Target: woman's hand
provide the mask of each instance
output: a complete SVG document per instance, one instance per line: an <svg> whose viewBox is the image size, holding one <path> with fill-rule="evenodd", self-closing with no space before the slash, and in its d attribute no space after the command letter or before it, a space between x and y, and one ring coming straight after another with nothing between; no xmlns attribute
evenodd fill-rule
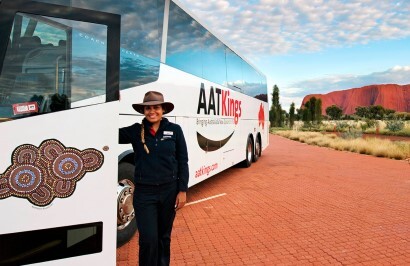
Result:
<svg viewBox="0 0 410 266"><path fill-rule="evenodd" d="M175 209L176 211L182 208L186 203L186 192L180 191L177 195L175 205Z"/></svg>

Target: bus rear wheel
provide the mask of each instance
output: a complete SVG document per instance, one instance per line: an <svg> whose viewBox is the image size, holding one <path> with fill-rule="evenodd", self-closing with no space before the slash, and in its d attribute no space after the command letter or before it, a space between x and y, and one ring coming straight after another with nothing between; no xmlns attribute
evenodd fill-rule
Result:
<svg viewBox="0 0 410 266"><path fill-rule="evenodd" d="M242 166L246 168L250 167L252 163L253 153L253 142L251 138L249 137L248 136L246 147L246 155L245 159L242 163Z"/></svg>
<svg viewBox="0 0 410 266"><path fill-rule="evenodd" d="M261 146L261 142L259 137L257 137L255 143L255 151L253 157L253 162L259 161L258 160L261 155L261 150L262 152Z"/></svg>
<svg viewBox="0 0 410 266"><path fill-rule="evenodd" d="M123 162L118 165L118 175L117 198L117 247L120 247L129 241L133 236L137 230L137 225L135 217L135 212L133 206L134 185L132 181L134 172L134 164Z"/></svg>

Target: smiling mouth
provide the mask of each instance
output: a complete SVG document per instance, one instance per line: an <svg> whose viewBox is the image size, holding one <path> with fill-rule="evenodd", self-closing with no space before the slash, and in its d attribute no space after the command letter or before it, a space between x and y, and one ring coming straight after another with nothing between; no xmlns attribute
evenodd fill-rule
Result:
<svg viewBox="0 0 410 266"><path fill-rule="evenodd" d="M215 151L223 147L230 139L234 133L233 131L227 138L220 140L213 140L209 139L197 132L197 142L201 149L207 152Z"/></svg>

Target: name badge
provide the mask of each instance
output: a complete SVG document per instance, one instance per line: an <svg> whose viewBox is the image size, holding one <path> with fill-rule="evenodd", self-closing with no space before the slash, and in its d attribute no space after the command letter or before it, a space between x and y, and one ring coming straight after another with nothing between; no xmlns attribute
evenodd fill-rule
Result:
<svg viewBox="0 0 410 266"><path fill-rule="evenodd" d="M173 134L173 132L171 131L164 131L163 134L165 136L172 136Z"/></svg>

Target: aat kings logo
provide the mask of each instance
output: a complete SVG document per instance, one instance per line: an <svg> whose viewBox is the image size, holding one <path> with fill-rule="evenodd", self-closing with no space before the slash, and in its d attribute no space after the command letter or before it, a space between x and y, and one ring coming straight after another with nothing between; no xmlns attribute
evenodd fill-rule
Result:
<svg viewBox="0 0 410 266"><path fill-rule="evenodd" d="M197 114L200 114L202 109L205 115L218 115L225 116L234 117L234 124L237 125L242 113L241 105L242 101L230 98L230 91L226 91L218 88L214 88L211 86L208 99L208 102L206 96L205 87L203 83L201 83L200 93L199 98L198 105Z"/></svg>
<svg viewBox="0 0 410 266"><path fill-rule="evenodd" d="M198 103L197 114L203 114L209 116L218 116L227 117L229 118L211 119L197 119L197 124L213 125L218 124L233 124L237 125L242 114L242 106L241 108L242 101L232 98L229 91L218 88L210 87L209 94L206 93L204 83L201 84ZM197 132L197 140L199 145L203 150L208 152L217 150L223 147L230 139L233 135L234 131L230 135L223 139L217 140L213 140L204 136Z"/></svg>

